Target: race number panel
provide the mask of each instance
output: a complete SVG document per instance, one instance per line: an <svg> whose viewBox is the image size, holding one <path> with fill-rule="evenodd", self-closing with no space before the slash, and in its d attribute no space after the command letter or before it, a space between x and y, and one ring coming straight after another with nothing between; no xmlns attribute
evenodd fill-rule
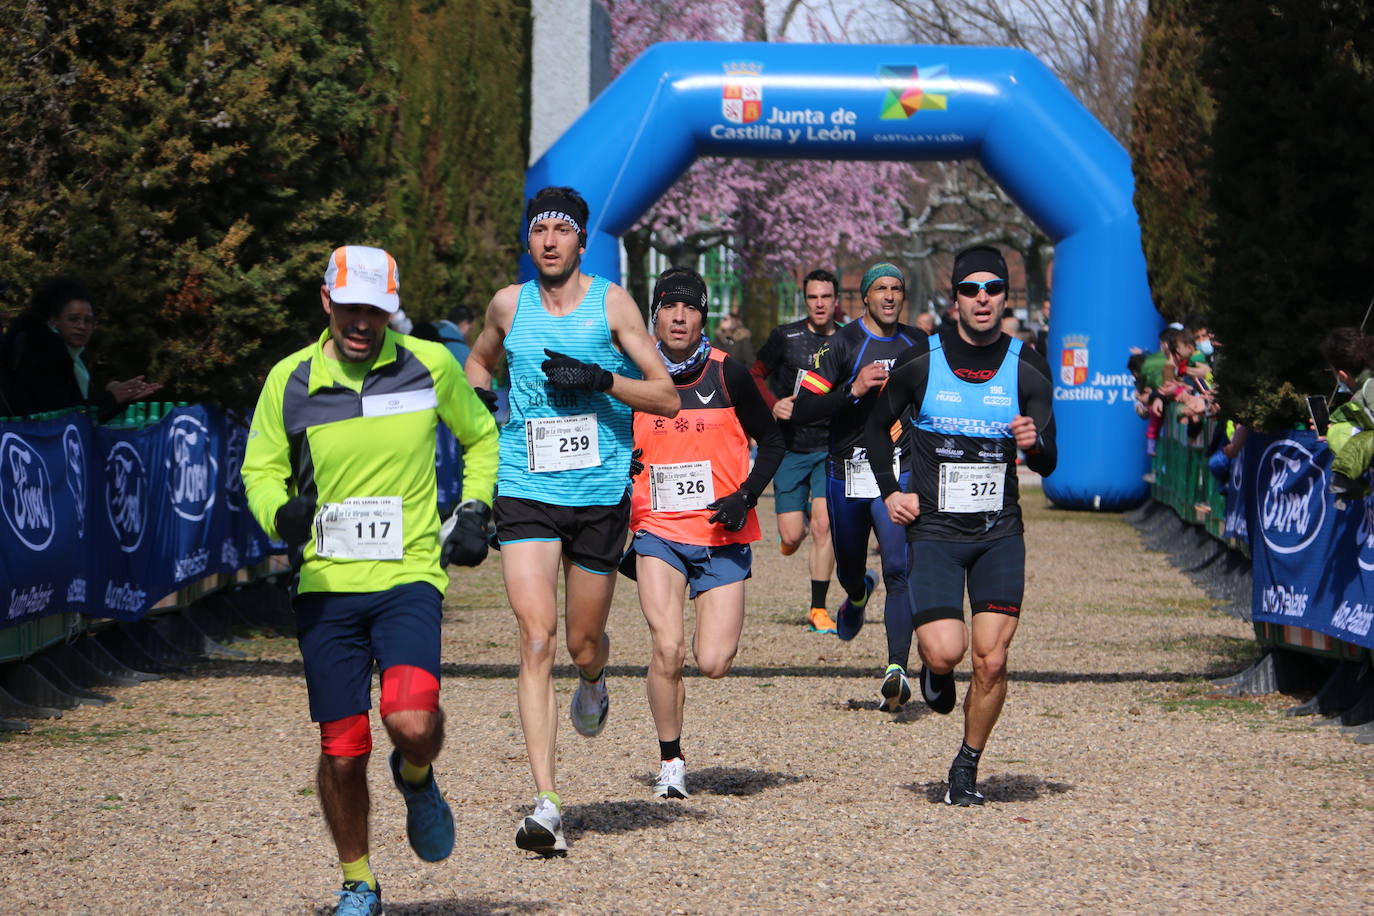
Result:
<svg viewBox="0 0 1374 916"><path fill-rule="evenodd" d="M340 503L324 503L315 517L316 555L332 559L375 560L402 560L404 552L402 497L359 497L347 499Z"/></svg>
<svg viewBox="0 0 1374 916"><path fill-rule="evenodd" d="M669 464L651 464L649 468L651 510L676 512L702 510L715 499L710 460Z"/></svg>
<svg viewBox="0 0 1374 916"><path fill-rule="evenodd" d="M526 419L527 450L530 472L547 472L595 467L600 464L597 417L593 414Z"/></svg>
<svg viewBox="0 0 1374 916"><path fill-rule="evenodd" d="M1000 511L1003 507L1006 463L940 463L939 471L938 509L943 512L960 513L989 512Z"/></svg>

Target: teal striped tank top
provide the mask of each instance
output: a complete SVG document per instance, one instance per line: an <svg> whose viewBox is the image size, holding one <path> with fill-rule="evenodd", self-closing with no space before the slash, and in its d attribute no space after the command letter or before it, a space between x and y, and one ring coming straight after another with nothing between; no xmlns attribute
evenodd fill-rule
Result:
<svg viewBox="0 0 1374 916"><path fill-rule="evenodd" d="M567 315L553 316L542 305L537 281L527 281L521 287L512 326L504 339L510 379L510 418L501 431L497 494L565 506L618 504L631 484L628 472L632 442L632 410L606 393L554 389L541 369L548 348L629 378L642 378L636 365L613 345L604 302L608 281L595 275L580 305ZM588 448L595 428L595 456L582 451ZM571 464L591 464L584 467L565 467Z"/></svg>

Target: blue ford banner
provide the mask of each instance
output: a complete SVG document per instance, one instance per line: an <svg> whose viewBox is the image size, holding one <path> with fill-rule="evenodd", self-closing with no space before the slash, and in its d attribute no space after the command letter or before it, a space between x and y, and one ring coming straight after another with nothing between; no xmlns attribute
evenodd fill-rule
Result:
<svg viewBox="0 0 1374 916"><path fill-rule="evenodd" d="M1332 453L1312 432L1293 432L1282 436L1250 435L1243 450L1242 465L1235 475L1236 526L1248 529L1253 565L1253 619L1314 630L1351 643L1374 649L1371 623L1374 619L1374 499L1338 504L1328 491ZM1228 531L1232 529L1232 497L1228 494Z"/></svg>
<svg viewBox="0 0 1374 916"><path fill-rule="evenodd" d="M68 611L127 620L140 618L150 606L181 587L215 573L231 573L274 552L269 540L247 511L238 472L247 435L243 420L231 421L214 409L199 406L175 409L157 424L136 431L97 427L80 415L3 425L0 429L0 577L5 586L3 627L48 614Z"/></svg>

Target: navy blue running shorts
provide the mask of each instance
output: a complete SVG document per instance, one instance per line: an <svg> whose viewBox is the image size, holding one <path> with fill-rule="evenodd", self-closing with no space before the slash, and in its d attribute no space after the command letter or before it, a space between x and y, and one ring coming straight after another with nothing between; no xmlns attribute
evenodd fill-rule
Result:
<svg viewBox="0 0 1374 916"><path fill-rule="evenodd" d="M908 543L908 584L914 627L939 619L964 619L963 600L966 587L973 614L989 612L1019 617L1024 593L1025 567L1024 536L1016 534L996 539L974 542L960 542L944 540L917 540Z"/></svg>
<svg viewBox="0 0 1374 916"><path fill-rule="evenodd" d="M703 591L751 578L752 552L750 545L741 543L710 546L694 545L671 541L646 530L636 531L627 552L625 564L633 562L631 555L654 557L662 560L682 573L687 579L690 598L694 599Z"/></svg>
<svg viewBox="0 0 1374 916"><path fill-rule="evenodd" d="M361 593L309 592L295 596L293 603L299 643L302 654L312 721L329 722L367 712L371 707L371 684L374 659L383 671L400 664L420 668L439 678L442 595L431 583L407 583L381 592Z"/></svg>

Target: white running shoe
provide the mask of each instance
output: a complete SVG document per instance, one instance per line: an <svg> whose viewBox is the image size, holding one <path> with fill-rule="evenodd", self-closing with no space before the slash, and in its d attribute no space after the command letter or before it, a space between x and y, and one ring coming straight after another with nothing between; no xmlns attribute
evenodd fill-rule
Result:
<svg viewBox="0 0 1374 916"><path fill-rule="evenodd" d="M525 817L517 832L515 840L517 847L546 856L566 854L568 847L562 831L562 825L560 809L550 798L542 795L536 798L536 804L533 813Z"/></svg>
<svg viewBox="0 0 1374 916"><path fill-rule="evenodd" d="M579 734L586 737L594 737L600 734L604 727L608 714L609 702L604 669L596 682L589 682L579 676L578 683L569 708L569 714L572 725Z"/></svg>
<svg viewBox="0 0 1374 916"><path fill-rule="evenodd" d="M654 795L658 798L666 798L685 799L689 798L685 785L685 762L681 757L662 761L660 772L654 785Z"/></svg>

